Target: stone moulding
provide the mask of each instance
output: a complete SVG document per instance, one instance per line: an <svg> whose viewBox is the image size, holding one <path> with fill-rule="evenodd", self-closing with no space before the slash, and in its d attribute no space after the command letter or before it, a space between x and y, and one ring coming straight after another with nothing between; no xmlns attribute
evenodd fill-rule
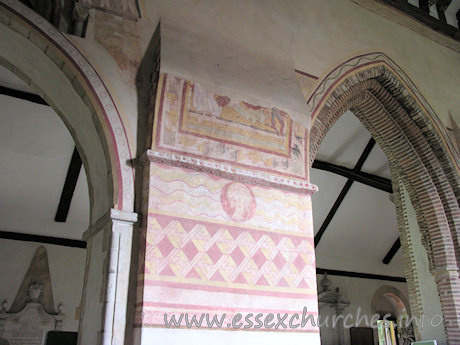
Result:
<svg viewBox="0 0 460 345"><path fill-rule="evenodd" d="M0 0L0 12L5 12L7 16L24 22L24 29L18 32L27 38L40 49L44 48L48 55L50 50L56 51L59 59L54 62L64 71L70 69L73 75L65 74L77 91L84 90L82 98L96 115L104 128L104 135L107 142L113 174L114 193L113 201L117 209L132 211L134 206L134 172L129 163L132 159L130 143L122 116L109 90L90 62L68 38L35 12L17 0ZM36 42L36 39L32 40L30 32L36 32L42 42ZM9 26L12 30L16 28ZM45 43L46 49L42 44Z"/></svg>
<svg viewBox="0 0 460 345"><path fill-rule="evenodd" d="M140 159L141 164L145 165L151 162L158 162L216 175L220 177L243 183L263 186L267 186L302 194L312 195L318 191L318 187L315 185L303 180L283 177L271 174L248 170L217 162L197 158L174 153L166 153L152 150L148 150Z"/></svg>
<svg viewBox="0 0 460 345"><path fill-rule="evenodd" d="M415 212L422 239L422 244L428 256L427 265L436 281L445 324L445 333L449 342L460 338L458 310L459 293L458 288L458 256L460 245L458 229L459 225L459 214L458 200L460 193L460 180L459 175L460 157L438 116L402 69L383 53L377 52L357 56L342 63L325 76L309 97L307 105L312 117L308 153L311 166L323 138L336 121L349 108L368 130L387 156L390 163L402 245L403 255L409 258L415 255L409 244L406 216L407 211L402 208L401 194L398 190L402 185L406 188ZM425 283L420 280L413 261L405 261L405 271L414 315L420 314L424 309L423 301L420 297L421 286Z"/></svg>
<svg viewBox="0 0 460 345"><path fill-rule="evenodd" d="M352 79L351 84L356 84L360 80L359 72L366 73L369 78L378 78L381 76L391 81L392 85L387 85L405 90L405 94L398 95L400 101L404 103L407 99L411 99L409 106L419 113L426 115L427 119L434 130L439 134L438 145L451 157L457 171L460 172L460 159L459 154L447 133L444 126L438 116L407 74L390 58L385 54L381 52L371 52L373 53L362 54L347 60L336 67L323 77L319 83L317 84L307 100L307 108L311 115L312 119L312 129L315 122L319 117L324 107L333 102L337 95L346 90L342 90L336 91L337 88L346 88L348 85L341 85L346 79ZM310 165L313 157L310 151Z"/></svg>

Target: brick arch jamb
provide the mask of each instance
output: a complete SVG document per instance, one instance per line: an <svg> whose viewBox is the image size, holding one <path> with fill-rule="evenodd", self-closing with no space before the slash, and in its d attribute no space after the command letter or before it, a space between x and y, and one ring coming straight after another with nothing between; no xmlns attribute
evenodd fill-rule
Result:
<svg viewBox="0 0 460 345"><path fill-rule="evenodd" d="M56 66L52 67L62 78L66 78L69 86L69 93L64 90L53 90L37 80L44 77L38 68L31 71L25 71L35 66L20 67L23 57L13 55L21 53L11 50L0 55L0 62L32 87L51 105L67 126L75 141L87 173L91 207L91 224L95 223L102 214L94 210L99 204L99 211L107 212L110 207L123 211L132 212L134 204L134 173L131 163L133 158L129 140L123 119L111 95L109 90L92 65L71 41L43 18L17 0L0 0L0 25L4 26L6 30L11 30L28 40L27 44L34 47L41 57L45 57ZM80 127L63 106L65 97L71 97L70 94L76 95L84 106L85 114L91 116L92 128L97 135L101 149L98 157L84 149L90 147L91 138L86 138L89 133L76 133L75 128ZM108 195L109 202L102 206L100 191ZM102 177L107 185L101 187L101 171L105 171L107 176ZM103 169L94 167L101 164L107 166Z"/></svg>
<svg viewBox="0 0 460 345"><path fill-rule="evenodd" d="M309 162L311 166L320 143L329 129L342 114L352 106L346 103L352 93L358 93L364 90L371 90L392 112L398 116L398 122L404 133L412 133L407 137L422 159L438 191L442 201L453 237L458 261L460 256L459 212L458 208L459 190L459 177L458 170L459 162L458 153L453 147L437 117L410 80L398 66L382 53L372 53L349 60L336 68L324 78L309 98L309 109L313 110L309 144ZM429 246L429 240L425 245ZM435 130L439 127L440 131Z"/></svg>
<svg viewBox="0 0 460 345"><path fill-rule="evenodd" d="M430 147L429 143L423 135L422 132L411 119L407 109L402 106L382 85L378 79L371 78L369 79L364 79L356 85L349 86L344 94L336 98L335 103L328 110L330 116L325 126L318 121L314 123L313 127L317 129L327 130L347 109L354 109L356 114L360 111L357 105L357 99L354 95L358 95L367 92L371 93L378 101L385 105L385 111L389 112L398 124L398 126L409 142L406 151L413 148L422 161L428 174L433 181L434 185L443 205L454 243L455 252L458 261L460 253L460 236L456 229L460 229L460 221L458 204L455 193L446 176L442 168L435 151ZM423 231L425 242L425 246L430 248L431 244L428 233ZM380 129L377 127L375 136L379 134ZM425 229L423 224L421 224L422 229ZM405 134L410 132L410 136ZM366 117L361 116L362 119Z"/></svg>
<svg viewBox="0 0 460 345"><path fill-rule="evenodd" d="M459 207L457 202L459 189L458 167L459 163L458 156L437 117L412 83L397 65L382 53L372 53L349 60L332 71L320 82L308 100L308 106L312 114L312 123L309 140L309 162L311 166L321 141L335 122L346 110L351 109L369 131L386 154L395 170L406 176L410 184L409 192L425 242L424 244L432 261L432 270L435 274L443 310L447 336L453 344L460 336L460 299L457 255L459 251ZM421 282L415 282L408 276L408 285ZM419 304L412 298L411 303Z"/></svg>
<svg viewBox="0 0 460 345"><path fill-rule="evenodd" d="M415 255L411 255L412 251L412 246L411 242L412 238L407 217L408 207L406 198L402 190L404 187L408 192L410 194L415 194L406 176L402 174L392 174L393 198L395 205L401 244L401 249L404 259L403 263L404 273L406 278L409 295L410 305L414 307L411 316L415 316L417 319L423 317L424 311L420 299L420 285L426 283L422 276L413 268L417 266ZM416 323L414 329L417 339L421 339L420 332ZM391 166L391 170L397 170L398 167ZM411 204L419 204L418 199L415 203L411 200ZM445 335L447 333L445 325L443 323ZM438 281L443 278L438 277Z"/></svg>
<svg viewBox="0 0 460 345"><path fill-rule="evenodd" d="M459 282L458 275L458 268L455 256L455 246L449 232L448 222L441 201L434 184L430 179L426 179L427 173L420 158L412 147L395 119L391 117L387 111L375 97L369 93L364 98L353 110L355 114L361 121L382 148L389 160L392 167L393 178L397 177L405 182L410 198L415 210L421 233L425 240L424 244L427 251L438 288L444 319L445 332L452 345L459 335L459 321L458 317L460 309L458 289ZM407 280L413 316L422 317L424 312L419 293L420 287L424 282L414 267L414 263L406 260L404 264L404 270ZM398 222L401 234L403 255L409 257L409 246L402 238L408 238L408 230L400 220L400 211L397 207ZM395 193L395 205L401 204L398 198L400 194ZM452 310L456 310L455 315L452 314Z"/></svg>

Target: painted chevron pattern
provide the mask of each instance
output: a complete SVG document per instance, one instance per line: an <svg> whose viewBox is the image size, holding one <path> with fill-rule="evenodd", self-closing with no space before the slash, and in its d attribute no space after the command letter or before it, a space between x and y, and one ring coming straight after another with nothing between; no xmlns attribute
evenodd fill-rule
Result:
<svg viewBox="0 0 460 345"><path fill-rule="evenodd" d="M196 221L161 215L150 215L146 241L145 280L164 278L181 283L208 284L213 282L240 288L261 286L265 287L300 290L314 290L315 286L310 286L314 280L315 271L314 264L314 250L310 239L306 237L250 230L236 227Z"/></svg>

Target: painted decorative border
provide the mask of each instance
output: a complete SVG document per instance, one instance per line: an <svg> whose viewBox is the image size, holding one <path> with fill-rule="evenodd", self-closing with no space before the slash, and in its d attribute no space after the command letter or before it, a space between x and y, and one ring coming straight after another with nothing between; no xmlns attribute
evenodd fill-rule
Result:
<svg viewBox="0 0 460 345"><path fill-rule="evenodd" d="M141 159L141 164L146 164L150 162L154 162L172 165L207 173L213 174L226 179L233 180L243 183L271 187L291 191L297 193L312 195L319 190L317 186L300 179L288 178L271 174L255 171L240 168L226 164L197 158L175 153L168 153L151 150L148 150Z"/></svg>
<svg viewBox="0 0 460 345"><path fill-rule="evenodd" d="M224 225L202 220L192 220L178 216L149 213L149 223L154 224L147 232L147 241L145 270L137 279L145 286L157 286L204 291L236 293L251 295L300 299L312 299L316 302L316 284L310 285L315 276L314 242L312 236L307 234L290 234L244 228L233 225Z"/></svg>
<svg viewBox="0 0 460 345"><path fill-rule="evenodd" d="M323 103L327 100L330 93L341 81L360 69L367 68L373 66L382 65L391 70L394 74L412 94L419 105L426 114L434 126L436 131L440 134L447 148L447 150L455 163L457 170L460 170L459 164L460 158L450 138L447 134L444 126L438 116L406 73L390 58L382 52L374 52L360 55L359 55L348 60L338 66L328 73L314 89L307 101L307 108L312 117L312 123L314 122L321 108Z"/></svg>
<svg viewBox="0 0 460 345"><path fill-rule="evenodd" d="M295 72L302 75L312 79L316 80L320 79L318 77L313 75L297 69L294 69Z"/></svg>
<svg viewBox="0 0 460 345"><path fill-rule="evenodd" d="M72 42L47 21L35 12L16 0L0 0L0 5L15 14L43 36L50 43L54 45L56 49L60 51L74 67L79 74L85 81L84 87L91 93L98 104L97 107L100 111L102 115L101 121L105 123L109 132L108 143L113 149L114 156L110 158L116 169L116 180L118 184L118 195L113 197L118 209L132 212L134 204L134 170L128 163L133 159L128 138L127 132L119 111L108 89L95 69Z"/></svg>
<svg viewBox="0 0 460 345"><path fill-rule="evenodd" d="M153 133L152 148L158 151L173 153L181 155L185 155L199 159L212 159L213 161L240 167L243 169L252 170L256 170L265 173L282 176L289 179L301 179L303 180L307 178L307 161L306 159L308 151L306 150L308 143L303 139L305 144L301 151L303 155L300 164L304 166L301 167L302 172L297 174L293 172L281 171L274 168L263 167L216 157L209 157L201 154L185 151L169 146L164 146L162 138L164 134L163 127L163 122L167 117L164 113L164 105L165 101L166 87L169 78L173 78L187 82L186 80L165 73L160 76L159 86L161 85L160 91L157 93L156 106L156 112L155 123ZM184 97L181 97L182 101L180 105L179 114L183 112L184 102ZM231 146L246 147L246 145L231 143ZM257 150L251 149L255 152L263 152L268 153L268 150ZM303 135L306 135L307 130L305 128ZM274 156L283 157L278 154L273 154ZM183 133L180 129L179 133ZM287 158L291 157L290 154Z"/></svg>
<svg viewBox="0 0 460 345"><path fill-rule="evenodd" d="M190 99L191 95L189 94L190 90L194 93L195 84L187 80L184 84L182 94L182 102L180 110L179 121L179 132L186 134L191 134L191 135L220 142L229 144L263 152L287 158L291 158L292 133L293 129L293 122L290 116L287 120L288 126L288 133L286 134L287 140L285 144L285 150L288 152L281 152L261 147L257 147L254 145L245 144L237 141L215 137L211 135L207 135L198 133L191 130L187 128L186 122L187 112L186 108L190 111L189 107ZM163 79L166 81L166 78Z"/></svg>

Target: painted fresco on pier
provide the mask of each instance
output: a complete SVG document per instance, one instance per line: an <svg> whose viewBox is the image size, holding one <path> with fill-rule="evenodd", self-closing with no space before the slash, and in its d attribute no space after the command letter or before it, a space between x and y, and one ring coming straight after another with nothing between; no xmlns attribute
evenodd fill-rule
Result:
<svg viewBox="0 0 460 345"><path fill-rule="evenodd" d="M306 195L236 182L201 172L155 163L151 165L148 188L150 197L147 212L147 228L143 239L146 247L139 273L139 279L143 284L143 296L138 305L137 325L164 328L164 314L170 315L188 312L190 316L205 312L226 313L228 318L237 313L247 314L252 313L301 313L305 305L314 316L317 312L315 263L310 198ZM298 331L316 332L316 328L308 325Z"/></svg>
<svg viewBox="0 0 460 345"><path fill-rule="evenodd" d="M233 182L201 172L160 164L155 164L155 171L149 175L149 189L150 201L147 212L171 215L179 215L189 218L219 223L268 231L276 231L312 237L313 223L311 209L311 199L302 194L258 186L251 186ZM242 199L241 209L237 211L230 203L228 194L229 190L237 187L241 190L242 196L229 196L235 199Z"/></svg>
<svg viewBox="0 0 460 345"><path fill-rule="evenodd" d="M309 239L303 236L256 230L172 216L150 214L146 240L147 246L145 261L144 281L146 285L158 283L201 290L208 290L211 286L216 291L235 292L279 296L307 296L315 294L313 245Z"/></svg>
<svg viewBox="0 0 460 345"><path fill-rule="evenodd" d="M235 164L241 167L260 170L279 175L301 178L305 178L306 174L305 163L305 129L298 123L292 120L288 113L276 107L269 107L252 104L244 100L234 100L227 96L217 94L196 82L187 81L163 73L160 80L160 88L157 102L158 106L155 127L153 149L165 152L173 152Z"/></svg>
<svg viewBox="0 0 460 345"><path fill-rule="evenodd" d="M180 129L184 132L204 136L224 142L251 147L255 149L288 157L290 153L290 145L292 122L288 114L276 107L268 108L248 103L244 101L233 101L228 97L215 94L207 90L199 84L188 81L184 85L185 107L188 111L181 112L181 118Z"/></svg>
<svg viewBox="0 0 460 345"><path fill-rule="evenodd" d="M222 207L228 216L233 220L238 222L243 221L249 220L254 214L256 209L256 204L254 195L251 189L247 186L241 183L231 182L225 185L221 192L221 196L220 196Z"/></svg>

